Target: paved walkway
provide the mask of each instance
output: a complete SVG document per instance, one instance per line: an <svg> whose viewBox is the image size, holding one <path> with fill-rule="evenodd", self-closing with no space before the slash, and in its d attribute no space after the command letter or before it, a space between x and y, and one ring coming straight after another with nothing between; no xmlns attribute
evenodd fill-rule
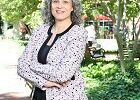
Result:
<svg viewBox="0 0 140 100"><path fill-rule="evenodd" d="M19 47L16 43L9 40L0 40L0 100L30 100L29 97L31 90L27 87L29 86L25 86L25 84L24 80L20 78L17 74L16 70L17 60L20 54Z"/></svg>

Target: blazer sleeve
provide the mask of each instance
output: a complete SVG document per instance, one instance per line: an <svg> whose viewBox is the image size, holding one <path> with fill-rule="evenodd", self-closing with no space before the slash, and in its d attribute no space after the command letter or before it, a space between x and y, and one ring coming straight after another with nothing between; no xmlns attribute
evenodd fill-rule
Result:
<svg viewBox="0 0 140 100"><path fill-rule="evenodd" d="M62 58L59 63L55 64L52 63L51 65L50 63L44 64L45 65L35 62L37 64L32 64L35 65L31 67L31 71L32 70L37 73L41 75L48 80L61 83L64 82L65 82L71 79L74 74L75 74L76 70L79 70L82 61L84 56L85 50L87 39L87 31L83 31L83 35L82 33L80 33L75 36L74 37L69 43L63 54L64 54Z"/></svg>
<svg viewBox="0 0 140 100"><path fill-rule="evenodd" d="M33 50L35 46L35 42L36 43L39 32L39 29L35 29L37 30L34 30L32 34L26 47L25 48L25 49L22 55L18 60L17 71L18 75L19 75L26 80L32 83L38 87L43 88L43 84L44 84L46 80L41 76L37 74L31 70L30 69L32 58Z"/></svg>

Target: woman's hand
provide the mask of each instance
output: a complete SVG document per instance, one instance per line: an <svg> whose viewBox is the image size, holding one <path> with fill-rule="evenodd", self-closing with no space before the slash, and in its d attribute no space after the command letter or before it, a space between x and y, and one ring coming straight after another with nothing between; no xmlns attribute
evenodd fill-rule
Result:
<svg viewBox="0 0 140 100"><path fill-rule="evenodd" d="M55 82L47 81L46 81L44 85L44 87L48 88L55 87L59 88L59 89L63 87L64 86L60 84Z"/></svg>
<svg viewBox="0 0 140 100"><path fill-rule="evenodd" d="M68 81L65 82L60 84L55 82L50 81L46 81L44 85L44 87L48 88L55 87L61 89L59 88L65 87L68 83Z"/></svg>

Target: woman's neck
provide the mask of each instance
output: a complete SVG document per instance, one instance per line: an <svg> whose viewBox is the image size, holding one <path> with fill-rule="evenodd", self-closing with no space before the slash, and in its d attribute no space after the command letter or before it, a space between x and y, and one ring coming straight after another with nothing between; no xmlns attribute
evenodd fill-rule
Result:
<svg viewBox="0 0 140 100"><path fill-rule="evenodd" d="M72 23L71 21L56 21L52 29L52 33L57 34L58 34L66 30Z"/></svg>

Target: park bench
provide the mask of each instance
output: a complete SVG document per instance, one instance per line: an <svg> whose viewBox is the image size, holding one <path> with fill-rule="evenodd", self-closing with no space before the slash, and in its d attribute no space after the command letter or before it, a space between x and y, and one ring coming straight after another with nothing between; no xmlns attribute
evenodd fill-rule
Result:
<svg viewBox="0 0 140 100"><path fill-rule="evenodd" d="M94 58L104 58L105 56L105 50L102 48L90 47L89 46L91 57Z"/></svg>
<svg viewBox="0 0 140 100"><path fill-rule="evenodd" d="M86 47L85 58L88 57L95 59L98 58L104 58L105 56L105 50L99 46L100 47L93 46L89 46L87 43Z"/></svg>

